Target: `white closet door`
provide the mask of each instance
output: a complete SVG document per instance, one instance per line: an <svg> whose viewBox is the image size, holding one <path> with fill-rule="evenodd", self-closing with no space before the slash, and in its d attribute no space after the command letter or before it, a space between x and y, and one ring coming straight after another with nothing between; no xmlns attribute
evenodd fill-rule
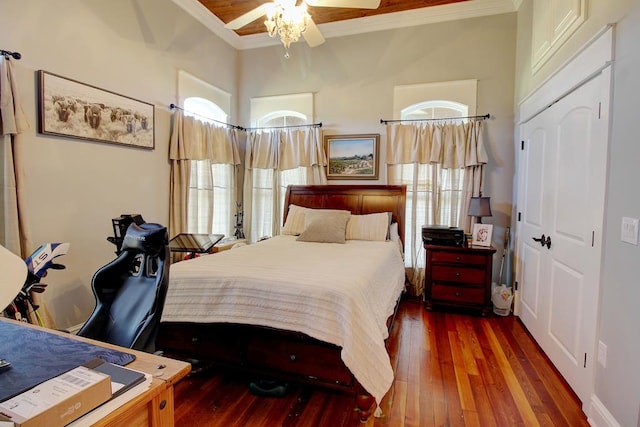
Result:
<svg viewBox="0 0 640 427"><path fill-rule="evenodd" d="M520 166L518 207L521 217L518 223L517 273L520 295L520 317L542 348L583 402L588 402L593 388L593 369L598 305L606 167L607 159L608 124L606 118L601 116L601 109L608 106L608 79L599 75L536 116L520 128L524 146L520 156ZM604 95L607 101L602 105Z"/></svg>

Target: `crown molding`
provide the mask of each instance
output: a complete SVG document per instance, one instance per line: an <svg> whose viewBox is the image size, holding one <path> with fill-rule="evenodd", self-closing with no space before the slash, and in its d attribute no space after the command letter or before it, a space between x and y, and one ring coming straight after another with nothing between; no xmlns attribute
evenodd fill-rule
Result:
<svg viewBox="0 0 640 427"><path fill-rule="evenodd" d="M473 0L469 1L387 14L317 25L325 39L384 30L450 21L477 17L516 12L523 0ZM172 0L210 30L236 49L242 50L277 45L281 44L279 39L269 37L266 33L238 36L234 31L224 28L224 23L214 15L197 0Z"/></svg>

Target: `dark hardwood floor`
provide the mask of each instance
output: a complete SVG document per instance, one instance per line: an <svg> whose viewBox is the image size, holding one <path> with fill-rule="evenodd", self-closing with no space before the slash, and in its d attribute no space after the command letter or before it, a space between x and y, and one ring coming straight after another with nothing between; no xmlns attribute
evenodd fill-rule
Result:
<svg viewBox="0 0 640 427"><path fill-rule="evenodd" d="M248 392L248 378L213 368L190 375L175 386L175 410L176 426L394 426L588 426L580 402L531 337L517 318L495 316L484 318L473 315L440 311L427 312L417 300L404 300L401 305L387 345L395 373L395 381L382 402L383 417L370 419L366 424L361 424L354 409L354 397L333 391L293 385L285 397L277 398L256 397Z"/></svg>

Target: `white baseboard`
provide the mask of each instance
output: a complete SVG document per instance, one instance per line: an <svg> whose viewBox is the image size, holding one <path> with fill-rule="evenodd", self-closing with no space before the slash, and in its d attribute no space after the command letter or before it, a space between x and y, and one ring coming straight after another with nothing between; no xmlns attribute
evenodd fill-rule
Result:
<svg viewBox="0 0 640 427"><path fill-rule="evenodd" d="M621 426L607 409L603 403L593 394L591 398L590 407L588 413L588 420L587 420L592 427L621 427Z"/></svg>

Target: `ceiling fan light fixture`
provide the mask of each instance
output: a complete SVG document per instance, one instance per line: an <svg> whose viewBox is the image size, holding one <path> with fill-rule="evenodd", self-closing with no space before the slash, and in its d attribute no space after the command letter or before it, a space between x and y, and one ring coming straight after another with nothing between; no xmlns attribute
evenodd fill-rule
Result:
<svg viewBox="0 0 640 427"><path fill-rule="evenodd" d="M296 6L296 0L275 0L271 3L264 4L266 19L264 22L270 37L280 36L282 42L285 48L285 58L289 58L289 48L291 43L298 41L302 33L306 30L308 21L311 18L307 11L305 2L302 2L300 6Z"/></svg>

